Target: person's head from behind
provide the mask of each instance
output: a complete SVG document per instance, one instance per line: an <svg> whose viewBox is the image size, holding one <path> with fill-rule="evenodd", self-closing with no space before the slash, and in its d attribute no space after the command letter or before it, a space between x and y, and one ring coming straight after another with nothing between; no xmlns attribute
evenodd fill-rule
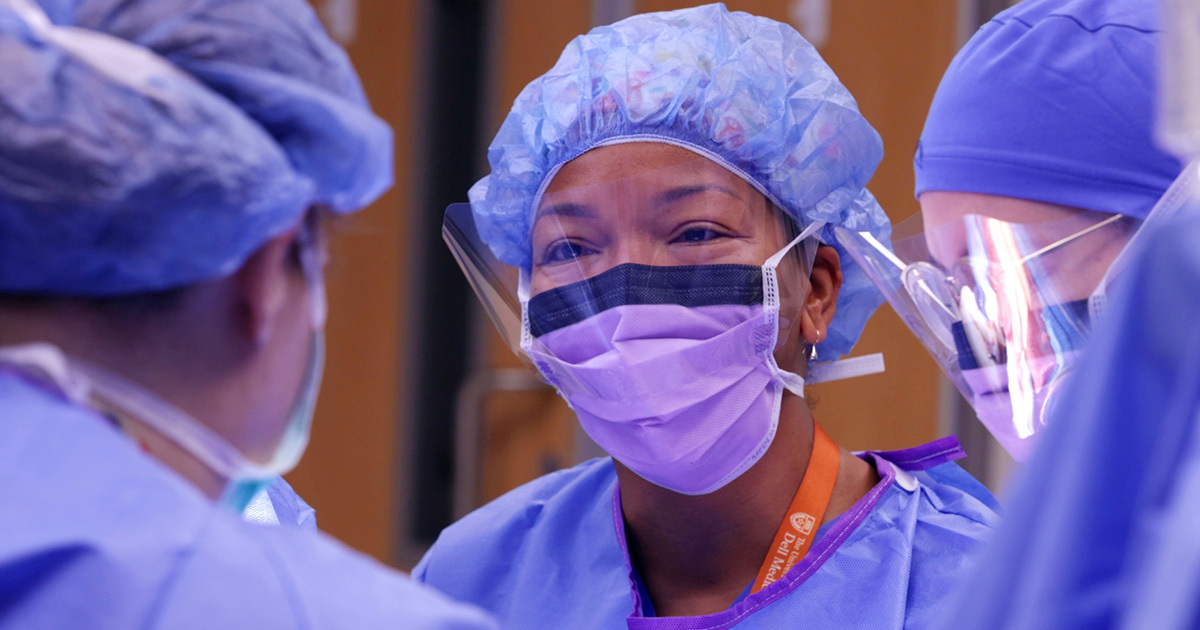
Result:
<svg viewBox="0 0 1200 630"><path fill-rule="evenodd" d="M801 396L810 361L830 362L851 349L879 299L860 270L845 266L836 246L824 245L829 225L851 224L887 240L888 220L865 187L883 152L878 136L857 111L856 103L812 47L787 25L711 5L674 12L636 16L575 39L552 70L524 89L488 152L492 171L470 191L475 228L496 258L521 270L522 351L571 404L586 431L619 462L654 484L688 495L718 490L757 462L773 437L783 396Z"/></svg>
<svg viewBox="0 0 1200 630"><path fill-rule="evenodd" d="M958 324L943 361L991 431L1019 459L1027 455L1058 389L1102 307L1113 265L1141 223L1181 170L1176 160L1154 146L1157 17L1154 5L1136 0L1027 0L984 25L952 62L933 101L915 158L916 186L930 261L953 278Z"/></svg>
<svg viewBox="0 0 1200 630"><path fill-rule="evenodd" d="M112 417L121 427L207 492L237 506L255 486L251 483L294 465L305 443L320 371L325 303L322 277L327 217L359 210L390 185L390 130L372 114L345 53L328 39L303 2L227 3L196 1L123 3L118 11L97 1L64 5L23 1L0 8L0 44L16 62L0 69L0 75L20 69L23 81L0 94L9 115L0 119L0 341L7 362ZM68 375L89 385L78 392L62 386ZM162 28L164 10L176 18Z"/></svg>

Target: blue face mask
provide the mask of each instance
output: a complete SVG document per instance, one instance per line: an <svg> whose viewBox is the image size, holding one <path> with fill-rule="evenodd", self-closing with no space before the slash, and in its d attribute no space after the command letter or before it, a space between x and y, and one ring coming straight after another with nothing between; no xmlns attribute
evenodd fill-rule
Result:
<svg viewBox="0 0 1200 630"><path fill-rule="evenodd" d="M291 471L298 464L308 444L324 369L325 353L324 327L327 315L327 302L323 278L322 246L317 241L318 226L307 220L298 233L297 242L300 248L300 260L307 281L310 315L314 328L311 338L309 355L305 375L292 407L288 422L272 456L266 464L243 466L226 477L229 481L220 499L220 503L236 513L242 513L255 495L271 483L277 477Z"/></svg>
<svg viewBox="0 0 1200 630"><path fill-rule="evenodd" d="M257 493L270 485L276 477L287 473L297 465L306 449L309 440L323 373L325 352L323 330L313 332L305 378L298 393L284 433L268 463L230 478L219 502L235 513L241 513Z"/></svg>

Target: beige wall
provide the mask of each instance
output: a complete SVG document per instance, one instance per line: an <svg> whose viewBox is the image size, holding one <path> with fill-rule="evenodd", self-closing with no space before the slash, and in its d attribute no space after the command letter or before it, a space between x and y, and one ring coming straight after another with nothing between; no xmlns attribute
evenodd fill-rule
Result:
<svg viewBox="0 0 1200 630"><path fill-rule="evenodd" d="M831 43L821 52L858 100L862 111L884 138L885 157L869 187L894 222L910 216L919 209L913 195L912 160L928 108L941 77L957 49L956 0L911 0L904 2L833 1ZM889 369L885 374L813 387L813 395L821 401L816 415L836 440L853 449L892 449L915 445L936 438L940 373L922 346L887 305L882 306L869 324L855 353L884 352Z"/></svg>

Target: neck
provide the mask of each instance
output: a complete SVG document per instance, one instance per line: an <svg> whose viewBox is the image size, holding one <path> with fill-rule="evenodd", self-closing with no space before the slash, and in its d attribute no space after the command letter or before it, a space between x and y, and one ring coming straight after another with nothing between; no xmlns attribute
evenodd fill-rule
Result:
<svg viewBox="0 0 1200 630"><path fill-rule="evenodd" d="M146 425L136 418L117 413L122 431L144 451L190 482L203 494L214 501L220 498L228 482L226 478L214 472L198 458Z"/></svg>
<svg viewBox="0 0 1200 630"><path fill-rule="evenodd" d="M171 344L159 344L154 353L131 343L121 343L117 336L87 317L59 308L30 312L0 310L0 321L7 323L0 332L0 346L41 342L52 344L68 355L113 372L197 418L206 417L219 410L224 396L219 382L202 378L174 378L179 371L162 356L161 348ZM208 497L215 499L219 497L227 481L212 471L196 457L132 415L101 405L97 406L117 418L123 433L141 449L189 481Z"/></svg>
<svg viewBox="0 0 1200 630"><path fill-rule="evenodd" d="M777 435L764 456L742 475L714 493L696 496L682 495L647 482L617 463L622 505L631 555L660 616L708 614L725 610L756 577L808 467L814 436L814 420L803 400L789 393L784 396ZM871 466L843 450L834 493L822 522L826 522L849 508L878 481Z"/></svg>

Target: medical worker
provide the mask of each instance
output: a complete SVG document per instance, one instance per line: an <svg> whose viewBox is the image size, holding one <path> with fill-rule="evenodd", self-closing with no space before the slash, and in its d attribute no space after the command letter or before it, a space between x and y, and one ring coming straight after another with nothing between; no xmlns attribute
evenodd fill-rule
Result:
<svg viewBox="0 0 1200 630"><path fill-rule="evenodd" d="M1200 342L1200 249L1200 207L1194 207L1184 216L1149 229L1145 239L1135 245L1133 260L1079 365L1079 376L1068 381L1063 403L1032 459L1022 467L1001 527L981 559L980 570L967 577L957 604L947 606L942 628L960 630L1036 628L1076 629L1107 628L1186 630L1200 627L1200 536Z"/></svg>
<svg viewBox="0 0 1200 630"><path fill-rule="evenodd" d="M924 234L895 239L893 252L880 247L855 229L838 231L842 243L875 281L975 409L981 420L1013 456L1024 461L1030 454L1077 361L1094 321L1104 314L1107 292L1123 269L1122 251L1181 170L1179 161L1153 144L1158 23L1155 4L1140 0L1025 0L984 25L958 54L944 76L932 104L914 161Z"/></svg>
<svg viewBox="0 0 1200 630"><path fill-rule="evenodd" d="M506 336L571 405L586 432L610 454L520 487L446 529L414 571L414 577L497 614L503 624L526 628L638 628L924 627L970 561L994 518L991 496L951 461L963 454L953 438L904 451L855 455L837 446L816 423L803 397L807 383L877 371L872 359L833 361L850 350L881 299L864 274L829 243L831 226L848 225L887 241L888 219L865 187L882 155L881 139L859 113L855 101L811 45L789 26L715 5L635 16L574 39L551 70L523 90L488 151L491 172L470 190L471 203L447 211L446 239Z"/></svg>
<svg viewBox="0 0 1200 630"><path fill-rule="evenodd" d="M1159 200L1121 258L1128 260L1093 336L1050 419L1041 444L1018 473L1004 521L974 574L966 579L958 602L947 606L942 628L966 630L1013 628L1108 628L1178 630L1200 628L1200 414L1200 301L1200 249L1200 212L1197 162L1192 162ZM1150 108L1155 96L1171 104L1172 96L1190 98L1200 35L1195 30L1197 6L1187 1L1163 5L1180 13L1154 29L1156 3L1118 2L1107 6L1125 8L1127 24L1142 24L1140 31L1112 25L1070 37L1075 56L1103 56L1110 50L1129 51L1115 48L1120 36L1142 40L1161 50L1163 64L1179 73L1153 71L1151 53L1142 49L1137 65L1147 85L1161 77L1160 89L1138 95L1146 107L1133 120L1149 122L1157 111L1167 115L1158 121L1161 146L1175 148L1184 159L1194 157L1200 132L1184 108ZM1111 84L1092 75L1095 88L1117 96L1125 83ZM1132 169L1124 154L1097 154L1097 159ZM1140 132L1150 135L1149 124L1139 124Z"/></svg>
<svg viewBox="0 0 1200 630"><path fill-rule="evenodd" d="M0 0L0 628L493 628L482 612L450 601L322 535L295 527L261 527L239 518L249 499L297 463L306 443L322 369L324 235L329 217L360 210L390 186L391 132L370 110L347 56L326 37L308 4L299 0L102 0L64 1Z"/></svg>

